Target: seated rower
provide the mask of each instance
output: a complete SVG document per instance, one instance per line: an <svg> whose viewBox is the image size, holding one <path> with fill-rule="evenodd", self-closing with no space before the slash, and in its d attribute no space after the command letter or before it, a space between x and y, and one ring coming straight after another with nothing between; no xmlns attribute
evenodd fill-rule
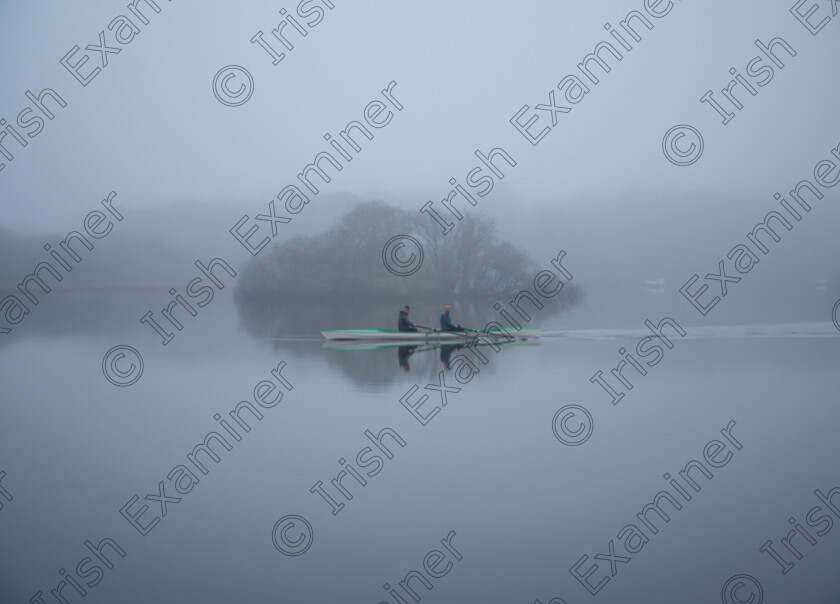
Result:
<svg viewBox="0 0 840 604"><path fill-rule="evenodd" d="M462 331L466 330L458 324L454 324L451 319L450 315L451 305L445 305L444 310L440 317L440 321L441 331L445 332Z"/></svg>
<svg viewBox="0 0 840 604"><path fill-rule="evenodd" d="M419 331L417 327L413 322L409 320L408 316L410 308L407 304L399 313L398 324L398 331L403 332L417 332Z"/></svg>

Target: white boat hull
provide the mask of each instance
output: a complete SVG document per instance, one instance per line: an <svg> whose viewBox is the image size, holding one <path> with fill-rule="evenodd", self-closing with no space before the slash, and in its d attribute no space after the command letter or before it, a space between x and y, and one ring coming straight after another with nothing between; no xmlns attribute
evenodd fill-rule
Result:
<svg viewBox="0 0 840 604"><path fill-rule="evenodd" d="M447 332L434 331L424 332L405 332L369 329L365 330L330 330L321 332L324 338L330 340L397 341L471 341L477 337L481 340L490 339L503 341L508 340L512 337L517 339L526 338L539 338L539 328L527 328L519 329L511 328L504 331L496 329L491 329L487 331Z"/></svg>

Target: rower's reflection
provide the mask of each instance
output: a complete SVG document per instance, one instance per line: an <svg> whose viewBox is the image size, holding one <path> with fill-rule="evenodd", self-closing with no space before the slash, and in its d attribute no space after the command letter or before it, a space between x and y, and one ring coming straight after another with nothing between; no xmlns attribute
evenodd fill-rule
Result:
<svg viewBox="0 0 840 604"><path fill-rule="evenodd" d="M441 347L440 354L440 360L444 367L446 371L450 371L451 367L450 362L452 354L457 350L463 348L463 345L445 345Z"/></svg>
<svg viewBox="0 0 840 604"><path fill-rule="evenodd" d="M398 347L398 360L400 367L404 369L407 373L410 369L408 360L411 355L415 353L415 349L419 346L416 345L412 346L402 346Z"/></svg>
<svg viewBox="0 0 840 604"><path fill-rule="evenodd" d="M428 351L440 348L440 360L446 371L451 371L451 358L454 352L464 347L464 344L443 344L445 345L423 346L418 345L404 346L397 347L399 365L406 373L410 370L409 358L416 352Z"/></svg>

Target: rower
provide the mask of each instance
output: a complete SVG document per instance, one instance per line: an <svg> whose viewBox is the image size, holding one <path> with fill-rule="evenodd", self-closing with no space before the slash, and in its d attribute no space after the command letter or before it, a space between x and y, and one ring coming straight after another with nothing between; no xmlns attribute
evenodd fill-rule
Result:
<svg viewBox="0 0 840 604"><path fill-rule="evenodd" d="M403 332L418 332L417 326L412 322L408 318L410 307L406 304L399 313L398 324L398 331Z"/></svg>
<svg viewBox="0 0 840 604"><path fill-rule="evenodd" d="M444 308L444 312L440 315L440 321L441 331L445 332L462 331L466 330L458 324L454 324L451 319L450 314L451 306L447 304Z"/></svg>

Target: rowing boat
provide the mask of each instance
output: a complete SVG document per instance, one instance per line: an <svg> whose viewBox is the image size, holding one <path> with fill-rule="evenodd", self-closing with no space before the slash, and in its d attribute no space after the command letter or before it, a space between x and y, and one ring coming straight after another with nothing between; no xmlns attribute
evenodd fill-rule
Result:
<svg viewBox="0 0 840 604"><path fill-rule="evenodd" d="M434 341L415 338L407 341L343 340L325 340L322 345L322 349L355 351L364 350L382 350L398 348L414 348L418 350L435 350L452 347L459 348L466 346L472 348L486 346L508 347L517 346L540 346L539 338L533 338L511 341L507 341L502 339L484 340L478 342L468 341L455 342L451 341Z"/></svg>
<svg viewBox="0 0 840 604"><path fill-rule="evenodd" d="M364 340L387 341L467 341L476 338L489 337L494 340L508 340L512 338L539 338L539 328L530 327L520 329L512 328L504 330L497 328L490 328L484 331L473 330L462 332L445 332L437 331L415 332L405 332L377 329L328 330L320 332L326 340Z"/></svg>

